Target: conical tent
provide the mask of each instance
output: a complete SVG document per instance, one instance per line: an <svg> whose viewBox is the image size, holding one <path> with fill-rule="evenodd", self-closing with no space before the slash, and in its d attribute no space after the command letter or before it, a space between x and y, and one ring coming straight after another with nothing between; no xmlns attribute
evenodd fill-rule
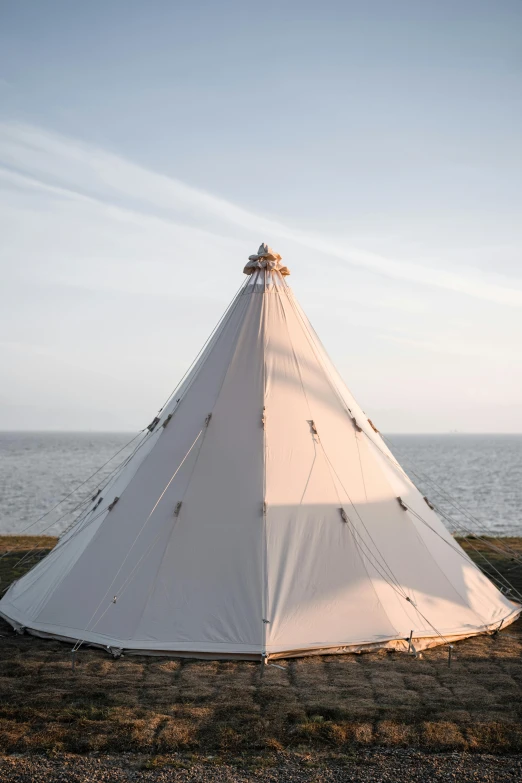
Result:
<svg viewBox="0 0 522 783"><path fill-rule="evenodd" d="M39 635L106 647L117 655L119 651L199 657L266 658L389 647L407 649L410 640L416 650L491 630L514 621L522 609L500 592L466 555L396 461L339 376L287 284L288 271L278 255L264 245L245 267L247 278L188 376L146 431L132 455L44 560L13 585L0 602L0 614L15 627Z"/></svg>

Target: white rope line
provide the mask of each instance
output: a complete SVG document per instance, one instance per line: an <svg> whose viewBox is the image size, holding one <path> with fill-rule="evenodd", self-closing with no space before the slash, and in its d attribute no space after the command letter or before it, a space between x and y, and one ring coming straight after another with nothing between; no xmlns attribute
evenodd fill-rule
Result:
<svg viewBox="0 0 522 783"><path fill-rule="evenodd" d="M59 541L57 545L29 569L29 571L38 566L49 556L54 555L60 548L66 544L80 532L81 532L91 525L97 519L108 511L108 507L105 507L93 517L89 520L87 524L83 526L78 530L65 542ZM38 551L38 547L34 547L15 564L14 568L15 568L26 560L27 557L37 551ZM6 591L19 580L15 580L8 584L6 588L2 592L3 595ZM20 551L21 547L11 550L4 554Z"/></svg>
<svg viewBox="0 0 522 783"><path fill-rule="evenodd" d="M344 485L328 457L321 440L320 437L318 439L328 464L335 474L351 505L378 553L384 567L399 590L404 593L403 597L411 603L411 599L407 596L399 582L389 567L385 559L375 543ZM352 419L354 418L352 413L348 409L345 401L340 392L330 379L330 375L321 357L318 353L314 344L313 339L308 326L301 315L297 306L292 297L287 297L291 307L304 327L308 337L308 341L313 353L322 366L325 371L325 375L332 389L339 399L344 410L348 412ZM298 369L300 380L308 404L308 398L305 391L297 358L293 349L294 356ZM360 467L364 485L364 477L362 469L362 463L359 452ZM358 442L356 447L359 448Z"/></svg>
<svg viewBox="0 0 522 783"><path fill-rule="evenodd" d="M487 576L504 595L506 590L522 601L522 595L492 563L488 559L479 549L475 547L468 541L468 543L486 562L499 576L489 573L484 573L484 570L471 558L467 554L461 547L456 548L442 536L424 519L406 503L405 503L412 514L442 540L468 564L475 568L482 575Z"/></svg>
<svg viewBox="0 0 522 783"><path fill-rule="evenodd" d="M360 514L338 474L330 460L321 441L320 444L324 455L331 470L333 471L345 493L348 500L359 520L363 526L381 561L381 567L385 569L388 574L388 578L392 580L396 587L403 595L406 600L411 601L409 597L399 581L395 576L375 542L364 522Z"/></svg>
<svg viewBox="0 0 522 783"><path fill-rule="evenodd" d="M506 550L501 547L493 545L487 538L482 537L475 532L461 528L465 532L479 540L486 546L495 551L521 564L522 563L517 553L512 554L512 551ZM390 457L387 453L382 450L376 442L365 433L364 433L372 445L379 450L379 451L393 466L398 467L405 476L411 481L403 469L395 459ZM439 508L437 508L437 513L438 513L454 526L455 521ZM484 554L477 550L486 561L500 574L493 564L488 560ZM503 577L510 589L514 590L517 592L513 586ZM474 563L475 566L480 570L479 566ZM411 471L416 475L415 471ZM429 476L425 478L429 480ZM470 543L472 547L474 546Z"/></svg>
<svg viewBox="0 0 522 783"><path fill-rule="evenodd" d="M397 587L390 583L388 579L381 574L381 575L390 585L394 589L409 603L412 605L420 616L445 643L448 644L448 642L435 626L430 622L406 593L388 565L384 557L373 540L362 519L355 505L352 501L343 483L334 468L326 453L325 449L320 437L318 437L319 445L320 443L324 455L329 465L336 475L340 484L349 500L350 503L361 522L380 556L386 570L390 575ZM343 409L347 408L346 404L339 391L332 383L329 383L341 401ZM308 401L301 375L299 364L293 348L292 348L306 400ZM307 327L304 323L305 328L309 335L309 342L311 345L313 353L318 357L311 340L311 336ZM288 299L292 307L299 317L299 314L290 296ZM327 378L329 379L329 373L326 373ZM347 412L354 418L350 411ZM362 469L362 462L361 464L361 471ZM379 569L376 570L380 573Z"/></svg>
<svg viewBox="0 0 522 783"><path fill-rule="evenodd" d="M363 520L344 485L328 457L322 441L319 439L325 458L337 477L348 499L374 546L387 572L391 577L394 583L390 582L377 566L372 552L371 561L374 566L383 579L405 600L413 607L418 614L432 629L445 644L450 644L444 636L431 622L418 607L416 602L411 599L395 575L377 546L373 538L369 532ZM364 541L359 531L356 531L360 538L360 542L364 544L367 553L366 555L367 559L370 552L369 546ZM355 529L348 515L349 525ZM475 613L482 621L483 619L476 611Z"/></svg>
<svg viewBox="0 0 522 783"><path fill-rule="evenodd" d="M341 403L344 410L355 420L353 414L347 406L345 399L335 383L330 379L330 375L321 355L317 352L314 340L310 330L312 327L307 324L296 303L292 299L291 304L302 323L308 336L308 341L315 355L325 370L327 378L332 388L337 395ZM440 494L445 495L447 500L459 511L473 521L489 535L492 534L479 521L464 509L432 479L428 476L424 476L424 480L428 481L439 489ZM395 459L390 459L390 456L379 447L378 443L374 440L363 430L362 431L371 442L385 457L401 471L408 480L411 480L402 467ZM511 553L513 559L522 564L520 557L517 552L508 547L505 549L497 545L497 551L504 553L504 554ZM477 535L476 531L468 530L461 525L462 530L481 539L485 545L493 549L496 547L488 541ZM422 478L413 470L412 471L422 482ZM320 346L325 350L316 334L317 340ZM384 442L387 440L381 433L379 433ZM453 525L456 520L448 519ZM388 442L395 448L395 446L388 438Z"/></svg>
<svg viewBox="0 0 522 783"><path fill-rule="evenodd" d="M376 588L367 566L367 559L381 577L401 598L407 597L402 594L392 582L390 582L386 575L382 573L375 563L373 556L369 557L364 555L354 534L358 533L355 528L349 515L345 514L348 524L348 528L352 538L360 560L372 587L376 598L388 620L392 628L398 633L393 623L380 599ZM324 446L320 443L325 457L327 461L328 469L340 508L344 511L344 505L341 500L338 488L332 474L333 467L327 458ZM402 586L397 582L398 586L402 591Z"/></svg>
<svg viewBox="0 0 522 783"><path fill-rule="evenodd" d="M93 621L102 604L105 600L107 596L128 559L135 545L152 516L158 505L161 501L169 487L199 439L205 428L204 426L199 432L189 449L176 469L163 490L136 536L124 559L110 584L87 624L86 631L92 630L89 627ZM80 647L84 640L83 639L76 643L74 650L75 651ZM98 620L96 624L100 621Z"/></svg>
<svg viewBox="0 0 522 783"><path fill-rule="evenodd" d="M142 430L122 447L108 460L93 473L59 501L51 508L43 514L37 519L30 523L20 531L15 534L19 536L26 532L30 528L42 520L69 498L96 475L120 453L130 445L145 430ZM16 547L0 556L0 560L15 551L19 551L20 547ZM85 498L71 511L66 512L60 519L80 507L85 502ZM44 531L58 522L60 520L55 520L52 524L45 528ZM91 494L92 490L88 493Z"/></svg>
<svg viewBox="0 0 522 783"><path fill-rule="evenodd" d="M152 551L152 548L162 531L159 532L146 552L135 565L130 573L127 577L122 585L116 593L115 598L120 598L129 585L144 557ZM188 456L199 438L203 432L206 434L208 427L208 421L198 435L196 439L185 456L183 460L178 467L176 473L177 473ZM112 599L101 615L90 629L88 628L86 630L93 631L106 613L114 603L114 599ZM228 373L228 369L224 375L217 393L214 405L217 403ZM149 518L153 513L156 507L162 498L176 474L174 474L158 500L155 506L150 513ZM104 597L95 611L94 616L100 607L115 581L118 575L118 573L109 587ZM234 334L233 344L235 345L237 336L242 324L242 320L240 319ZM204 438L203 439L198 450L195 463L198 460ZM246 310L248 306L248 300L246 300L244 306L244 310ZM195 468L195 464L194 463L191 473L191 477ZM124 561L119 570L120 572L126 562ZM83 641L73 650L76 651L83 642ZM239 304L241 297L237 296L237 301ZM184 491L186 492L190 478ZM89 626L93 619L93 616L89 622L88 627ZM244 284L240 287L244 289ZM130 549L128 555L130 555Z"/></svg>
<svg viewBox="0 0 522 783"><path fill-rule="evenodd" d="M90 518L88 516L83 519L84 524L78 526L67 540L60 540L57 544L51 551L49 554L53 554L68 544L78 535L87 529L98 519L109 511L109 506L105 506L96 514Z"/></svg>
<svg viewBox="0 0 522 783"><path fill-rule="evenodd" d="M116 593L114 597L118 599L122 596L145 559L152 551L155 545L165 530L165 528L161 528L156 535L151 543L139 559ZM106 608L96 621L90 630L93 631L106 614L110 607L114 605L114 601L110 601ZM80 645L73 650L76 651ZM170 524L170 520L166 521Z"/></svg>
<svg viewBox="0 0 522 783"><path fill-rule="evenodd" d="M366 532L376 549L384 563L387 565L386 561L384 557L378 548L374 540L364 522L361 516L358 512L355 506L351 500L347 492L347 494L349 499L352 504L357 515L364 527ZM449 583L451 587L457 594L463 600L464 600L462 596L460 594L456 589L452 582L448 579L447 575L443 572L438 563L434 560L435 564ZM478 612L477 611L473 609L472 611L476 614L483 624L487 624L484 617ZM361 468L361 472L362 470L362 464L360 454L360 450L359 452L359 457ZM387 567L391 575L395 578L392 571L391 572L391 568ZM358 440L356 431L354 433L355 439ZM395 580L397 583L398 585L398 580ZM341 485L344 487L341 481ZM407 600L412 600L408 598L407 598ZM426 617L425 619L429 622ZM340 478L338 476L339 480L340 482ZM466 559L468 559L465 555ZM408 508L410 508L409 505ZM423 544L422 540L421 541ZM402 585L401 588L402 590Z"/></svg>
<svg viewBox="0 0 522 783"><path fill-rule="evenodd" d="M174 394L180 387L192 368L196 365L197 361L217 331L220 325L225 326L233 315L241 299L239 294L246 285L245 280L238 289L231 302L198 354L185 374L160 410L160 413ZM59 542L52 552L56 551L85 529L107 509L90 518L86 524L79 524L86 521L89 515L83 517L84 509L61 534L60 540L77 524L81 525L77 531L63 543ZM25 528L27 529L40 521L92 478L147 429L144 428L81 484L46 513ZM153 431L147 431L145 436L129 456L106 477L102 491L108 486L112 478L116 478L116 474L125 468L138 451L148 440ZM93 491L99 487L94 487L83 500L72 509L66 512L48 525L39 533L41 535L54 526L65 517L73 513L90 500ZM24 550L22 545L11 549L0 556L0 560L14 552ZM17 565L27 560L29 556L35 552L36 548L28 551ZM184 392L181 399L184 398L194 379ZM23 534L23 530L18 535Z"/></svg>
<svg viewBox="0 0 522 783"><path fill-rule="evenodd" d="M433 479L422 471L407 455L404 455L404 460L409 463L411 472L421 481L427 481L432 485L438 489L440 495L446 499L456 510L467 516L470 521L474 522L486 532L492 532L479 520L466 509L460 505L456 498L452 497L444 488ZM403 450L396 444L392 442L388 436L381 435L382 439L392 447L395 451L404 454Z"/></svg>
<svg viewBox="0 0 522 783"><path fill-rule="evenodd" d="M476 530L466 528L464 525L451 517L446 516L446 518L453 526L457 525L463 531L480 539L490 537L493 531L489 529L477 518L469 512L439 484L413 464L411 458L404 456L405 461L410 463L410 470L413 474L420 482L426 481L434 487L436 492L455 509L477 525L479 529L486 535L480 536ZM505 554L510 553L516 560L522 564L519 554L514 550L510 548L508 544L503 545L496 543L497 550ZM382 439L390 444L397 451L401 452L401 449L388 438L381 435ZM401 466L395 460L395 464L404 472ZM494 545L487 542L491 549Z"/></svg>
<svg viewBox="0 0 522 783"><path fill-rule="evenodd" d="M205 363L208 356L219 338L232 319L238 309L247 285L248 279L241 284L228 307L221 318L216 325L198 354L174 390L158 412L158 416L166 412L166 408L169 402L176 394L180 395L176 401L175 405L168 418L169 421L179 408L180 404L185 398L192 387ZM241 319L239 319L239 324L236 330L235 336L241 324ZM183 384L186 379L188 381L184 389ZM247 303L246 301L244 309L246 309ZM158 428L161 422L158 422Z"/></svg>
<svg viewBox="0 0 522 783"><path fill-rule="evenodd" d="M495 566L486 556L481 550L474 546L471 540L475 539L484 542L480 537L471 534L470 536L465 536L466 543L478 553L493 569L497 570L497 572L507 583L503 586L515 590L514 586L510 584L504 576L498 571ZM440 516L444 518L450 523L453 521L443 510L436 506L434 508ZM509 555L501 550L497 549L492 549L505 557ZM412 510L413 513L422 521L427 524L418 513Z"/></svg>
<svg viewBox="0 0 522 783"><path fill-rule="evenodd" d="M92 496L93 491L99 490L96 495L100 495L118 475L147 440L151 433L147 432L145 436L132 452L121 464L116 466L101 482L90 490L85 498L78 503L74 508L66 512L42 529L38 534L41 535L56 525L65 517L93 501ZM106 508L89 520L89 516L95 508L95 506L85 515L86 508L82 509L71 523L60 535L60 539L57 544L52 550L53 554L74 538L79 533L85 529L96 519L108 509ZM22 563L27 561L31 554L38 550L38 546L30 550L15 564L15 568ZM140 435L145 431L142 430L106 463L97 472L107 464L126 448ZM5 553L0 558L12 553L23 550L23 546L19 545ZM67 539L63 540L67 533L75 527L78 524L78 529Z"/></svg>
<svg viewBox="0 0 522 783"><path fill-rule="evenodd" d="M71 541L80 533L86 529L97 519L108 510L108 506L104 508L93 517L89 518L90 514L97 509L95 504L92 509L83 517L84 511L61 533L60 539L53 552L68 544ZM144 438L136 447L130 455L106 478L105 483L97 494L98 495L108 489L110 485L115 483L119 476L118 474L124 470L143 445L149 441L150 437L153 433L148 431ZM73 531L69 537L64 538L71 529ZM77 529L73 529L76 525Z"/></svg>
<svg viewBox="0 0 522 783"><path fill-rule="evenodd" d="M385 572L382 571L376 558L348 515L348 528L360 557L364 566L364 559L368 560L379 575L399 596L410 604L414 610L431 628L445 644L450 643L443 635L428 619L419 609L417 603L412 600L392 572L382 555L380 555L388 572L392 575L394 582L390 581ZM355 507L352 502L352 505L358 516L362 520ZM367 569L365 568L366 572L371 581L372 581ZM360 545L364 546L364 551L361 551ZM390 620L390 624L393 625Z"/></svg>
<svg viewBox="0 0 522 783"><path fill-rule="evenodd" d="M234 307L239 301L241 292L248 284L248 277L240 286L237 290L225 311L218 321L193 361L174 389L167 398L161 407L158 412L161 413L181 387L184 381L195 366L215 335L221 325L224 325L225 318L228 321L232 315ZM187 389L183 395L185 396Z"/></svg>
<svg viewBox="0 0 522 783"><path fill-rule="evenodd" d="M146 553L141 557L116 593L115 597L119 600L122 596L134 577L136 572L146 556L151 552L154 545L163 531L160 530L153 541ZM208 424L204 429L204 434L199 443L196 455L191 468L189 476L186 482L184 490L180 496L179 508L184 500L197 465L203 446L208 429ZM179 516L176 516L174 525L172 526L171 535L167 542L156 573L160 571L169 547L171 538L179 521ZM104 612L91 629L91 632L95 628L109 609L114 603L109 603ZM148 594L143 611L145 611L149 598L155 586L153 582Z"/></svg>
<svg viewBox="0 0 522 783"><path fill-rule="evenodd" d="M62 534L58 543L48 554L54 554L66 545L67 545L78 535L86 530L97 520L109 511L109 507L105 506L92 517L88 518L94 508L84 517L84 510L80 514ZM146 436L128 457L118 466L112 472L105 480L105 484L99 492L103 492L111 482L117 478L116 474L126 466L130 460L144 444L152 433L147 431ZM16 567L27 559L26 558L37 550L36 546L26 554L15 566ZM66 533L74 527L75 524L77 527L67 539L63 540ZM91 490L83 503L90 499L93 490ZM51 523L48 527L51 527L64 517L60 517L59 519ZM65 516L69 513L73 513L74 509L70 512L66 512ZM41 562L41 559L35 566Z"/></svg>
<svg viewBox="0 0 522 783"><path fill-rule="evenodd" d="M292 296L288 296L288 300L292 308L303 326L305 330L308 342L315 357L324 370L326 380L338 398L344 411L355 421L356 419L354 415L349 408L341 392L331 376L330 370L325 363L325 357L328 359L327 353L311 324L307 321L306 316L302 313L298 304ZM318 344L325 356L323 356L317 346L314 339L314 334ZM349 395L353 396L348 388Z"/></svg>
<svg viewBox="0 0 522 783"><path fill-rule="evenodd" d="M476 550L481 556L499 575L504 581L504 588L508 587L515 595L521 595L508 580L496 568L481 551L475 548L468 538L467 540L470 546ZM390 458L390 456L379 447L379 445L362 430L370 442L392 465L396 467L411 481L404 470L394 458ZM451 548L470 563L481 573L484 573L479 566L465 553L457 549L449 544ZM441 538L445 540L434 528L407 504L405 504L412 513L422 522ZM483 539L475 533L468 531L474 536L483 542L485 546L490 546L490 542L486 539ZM437 512L451 523L455 522L450 518L440 509L436 508ZM509 553L501 549L497 549L500 553L513 559ZM499 581L488 573L489 578Z"/></svg>
<svg viewBox="0 0 522 783"><path fill-rule="evenodd" d="M471 611L477 616L484 626L488 625L486 618L478 611L470 605L456 587L442 568L423 539L418 533L414 526L417 537L428 553L432 558L435 565L451 587L457 594L465 606L467 604ZM480 568L460 549L460 552L448 542L447 542L454 551L456 551L468 564L472 564L481 574ZM423 521L419 515L403 500L404 507L421 521ZM436 530L426 523L442 540L445 540Z"/></svg>
<svg viewBox="0 0 522 783"><path fill-rule="evenodd" d="M324 369L327 380L340 401L342 407L350 416L355 421L355 417L348 407L344 398L337 386L330 377L330 373L324 363L322 355L318 355L310 329L299 311L299 309L291 297L287 297L291 306L303 325L308 336L308 341L314 354ZM442 635L411 601L410 597L406 597L406 600L411 603L419 614L430 626L445 643L449 643ZM369 533L355 506L351 500L344 486L338 477L341 484L349 499L351 504L369 536ZM380 552L379 553L387 569L391 574L395 582L399 584L385 560ZM321 444L325 456L330 465L331 465L323 445ZM379 551L372 538L375 548Z"/></svg>
<svg viewBox="0 0 522 783"><path fill-rule="evenodd" d="M330 460L321 441L320 442L324 455L331 469L335 474L341 486L345 493L348 500L359 520L363 526L366 533L376 550L385 568L387 569L390 577L400 589L403 589L400 583L393 573L370 533L356 506L352 500L345 486Z"/></svg>
<svg viewBox="0 0 522 783"><path fill-rule="evenodd" d="M83 506L87 506L90 501L92 492L92 489L86 497L71 510L66 512L56 520L53 521L39 532L39 536L43 535L48 530L58 523L62 519L66 516L73 513ZM38 550L38 546L36 546L24 554L22 558L14 565L15 568L29 558L31 554ZM2 554L1 559L10 554L22 551L25 547L21 544ZM85 507L75 519L74 522L79 522L85 511ZM60 541L52 550L54 552L60 545Z"/></svg>
<svg viewBox="0 0 522 783"><path fill-rule="evenodd" d="M411 603L411 599L407 595L397 579L389 567L385 559L375 543L344 485L328 457L321 440L319 436L318 440L328 464L335 474L351 505L378 553L383 565L382 567L388 572L389 576L386 581L392 580L395 584L396 588L406 600ZM291 307L305 328L308 335L308 341L313 353L322 365L330 385L340 400L343 408L354 418L350 411L348 410L344 399L335 385L330 381L330 377L322 359L318 354L315 348L309 329L300 314L296 304L291 297L287 297ZM302 378L298 361L293 348L294 359L298 368L299 375L311 417L311 411ZM361 475L362 473L362 461L360 461Z"/></svg>
<svg viewBox="0 0 522 783"><path fill-rule="evenodd" d="M467 539L467 544L477 552L498 575L498 577L488 574L489 578L499 583L503 590L507 588L522 599L522 595L496 567L486 556L483 552L476 547ZM465 560L468 564L470 563L481 573L483 573L482 569L464 552L460 546L456 548L446 539L442 536L420 515L404 501L410 512L450 547L454 551ZM445 515L438 509L436 510L443 516Z"/></svg>

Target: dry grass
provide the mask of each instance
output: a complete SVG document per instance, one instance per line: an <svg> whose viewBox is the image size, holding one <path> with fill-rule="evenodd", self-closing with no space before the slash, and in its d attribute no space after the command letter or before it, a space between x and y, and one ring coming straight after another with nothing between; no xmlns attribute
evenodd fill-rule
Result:
<svg viewBox="0 0 522 783"><path fill-rule="evenodd" d="M77 656L76 671L72 671L69 645L14 634L5 623L0 628L0 751L131 751L160 754L176 750L230 754L253 753L284 748L342 748L373 745L418 747L433 750L462 750L512 752L522 751L520 687L522 683L522 621L495 636L476 638L457 643L451 668L444 647L428 651L417 661L400 652L302 658L283 663L285 670L247 662L215 662L138 657L110 658L103 651L84 649ZM14 547L37 550L22 565L20 550L0 560L0 590L54 546L55 539L0 537L0 554ZM487 555L522 590L522 568L499 555ZM510 544L522 553L522 539L511 539ZM465 548L483 545L464 541Z"/></svg>

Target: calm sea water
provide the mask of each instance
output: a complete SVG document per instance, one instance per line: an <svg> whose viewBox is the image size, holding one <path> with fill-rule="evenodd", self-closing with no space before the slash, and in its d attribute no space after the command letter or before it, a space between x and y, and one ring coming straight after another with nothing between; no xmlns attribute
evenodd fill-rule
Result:
<svg viewBox="0 0 522 783"><path fill-rule="evenodd" d="M445 522L452 531L464 527L476 531L481 525L497 535L522 535L522 435L451 435L393 435L388 438L393 452L415 482L451 519ZM40 522L31 525L134 438L133 434L79 433L0 433L0 533L19 533L29 526L27 534L46 532L57 536L75 518L74 507L117 467L138 441L125 449L90 481Z"/></svg>

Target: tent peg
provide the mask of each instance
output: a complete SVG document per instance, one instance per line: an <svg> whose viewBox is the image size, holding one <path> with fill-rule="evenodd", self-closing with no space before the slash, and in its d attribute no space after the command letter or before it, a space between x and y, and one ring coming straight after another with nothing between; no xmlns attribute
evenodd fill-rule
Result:
<svg viewBox="0 0 522 783"><path fill-rule="evenodd" d="M421 657L421 655L416 649L413 643L413 630L411 630L409 637L407 637L403 640L408 642L408 647L407 654L411 655L416 659Z"/></svg>
<svg viewBox="0 0 522 783"><path fill-rule="evenodd" d="M268 655L266 651L265 651L261 653L260 664L261 664L260 669L260 677L263 678L265 668L268 664Z"/></svg>

